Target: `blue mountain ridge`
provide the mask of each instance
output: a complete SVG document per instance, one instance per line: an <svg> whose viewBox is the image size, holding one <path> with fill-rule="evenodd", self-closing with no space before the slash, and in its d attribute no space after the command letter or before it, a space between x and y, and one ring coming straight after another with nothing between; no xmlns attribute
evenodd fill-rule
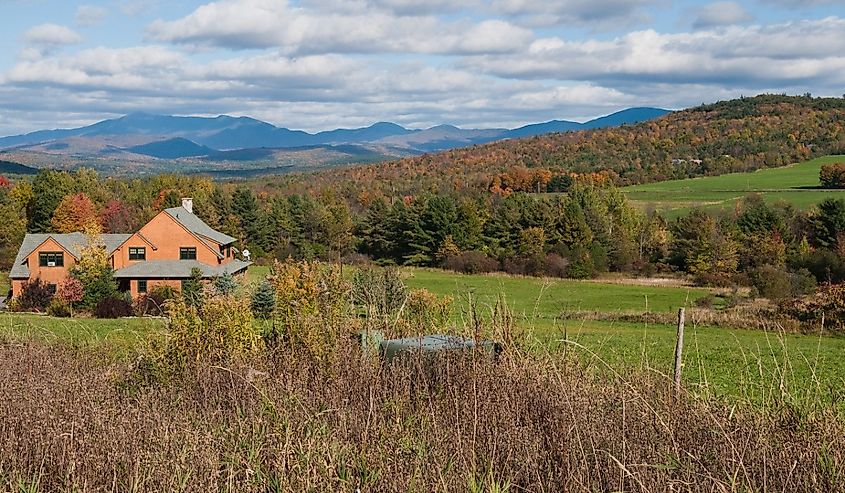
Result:
<svg viewBox="0 0 845 493"><path fill-rule="evenodd" d="M202 117L159 115L139 112L73 129L42 130L26 134L0 138L0 149L18 148L48 143L53 146L64 145L59 141L73 137L98 138L129 136L150 138L149 142L124 149L131 152L164 159L213 155L217 151L226 151L352 144L377 144L408 148L420 152L429 152L511 138L528 137L547 133L583 130L637 123L665 115L670 111L656 108L631 108L583 123L557 120L510 129L463 129L450 125L441 125L423 130L408 129L391 122L379 122L367 127L348 129L335 129L312 134L307 132L279 127L253 118L223 115L215 117Z"/></svg>

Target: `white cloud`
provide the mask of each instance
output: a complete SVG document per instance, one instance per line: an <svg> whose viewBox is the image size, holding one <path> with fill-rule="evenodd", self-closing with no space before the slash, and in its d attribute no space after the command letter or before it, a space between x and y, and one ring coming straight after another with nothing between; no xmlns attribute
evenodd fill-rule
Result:
<svg viewBox="0 0 845 493"><path fill-rule="evenodd" d="M34 27L26 31L24 35L24 40L28 43L36 45L47 46L69 45L81 43L83 40L82 36L71 29L67 27L50 23L46 23Z"/></svg>
<svg viewBox="0 0 845 493"><path fill-rule="evenodd" d="M770 26L730 27L712 31L666 34L652 30L638 31L607 41L585 41L569 42L556 38L536 40L526 53L518 55L468 57L464 62L467 68L506 78L602 81L615 87L646 82L702 83L750 87L775 87L792 84L832 85L845 82L845 19L829 18L817 21L804 21Z"/></svg>
<svg viewBox="0 0 845 493"><path fill-rule="evenodd" d="M732 25L741 23L752 20L752 16L738 3L730 1L721 1L706 5L698 10L696 18L693 23L693 27L697 29L709 28L719 26Z"/></svg>
<svg viewBox="0 0 845 493"><path fill-rule="evenodd" d="M258 48L279 48L290 54L351 53L402 53L451 54L512 52L524 48L533 38L532 32L503 20L472 21L468 20L444 21L434 16L400 16L384 11L375 11L355 13L321 13L301 7L292 6L283 0L220 0L202 6L184 18L174 21L156 21L149 26L148 33L154 40L178 43L217 46L237 49Z"/></svg>
<svg viewBox="0 0 845 493"><path fill-rule="evenodd" d="M565 0L549 1L527 0L491 0L492 9L501 14L520 17L528 19L530 23L537 25L552 25L565 24L588 25L594 28L610 28L637 23L648 19L642 8L650 6L668 3L664 0Z"/></svg>
<svg viewBox="0 0 845 493"><path fill-rule="evenodd" d="M98 25L107 16L108 12L107 10L101 7L89 5L82 5L77 8L75 16L75 21L78 26L88 27Z"/></svg>

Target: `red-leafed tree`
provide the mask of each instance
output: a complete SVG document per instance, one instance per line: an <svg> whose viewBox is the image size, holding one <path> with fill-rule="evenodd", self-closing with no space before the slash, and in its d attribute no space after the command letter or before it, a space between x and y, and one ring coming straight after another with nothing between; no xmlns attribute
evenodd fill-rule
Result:
<svg viewBox="0 0 845 493"><path fill-rule="evenodd" d="M4 176L0 175L0 188L11 188L11 184L9 180Z"/></svg>
<svg viewBox="0 0 845 493"><path fill-rule="evenodd" d="M84 286L77 278L69 277L58 284L57 290L54 298L59 300L69 306L73 306L82 301L84 294Z"/></svg>
<svg viewBox="0 0 845 493"><path fill-rule="evenodd" d="M101 227L96 207L92 200L84 193L79 193L72 195L68 195L64 197L58 206L53 216L51 223L54 230L59 233L66 233L80 231L93 234L101 232Z"/></svg>
<svg viewBox="0 0 845 493"><path fill-rule="evenodd" d="M132 231L133 227L133 223L131 213L124 203L118 200L112 199L105 206L100 215L100 222L105 233L127 233Z"/></svg>

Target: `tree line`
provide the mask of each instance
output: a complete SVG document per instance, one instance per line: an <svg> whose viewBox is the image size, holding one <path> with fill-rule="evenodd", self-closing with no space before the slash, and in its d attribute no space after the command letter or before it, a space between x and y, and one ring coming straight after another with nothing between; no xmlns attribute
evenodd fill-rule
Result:
<svg viewBox="0 0 845 493"><path fill-rule="evenodd" d="M672 221L634 208L609 179L573 179L566 194L509 193L423 193L413 196L378 197L365 201L351 199L340 190L327 189L316 195L250 184L217 184L206 178L169 175L133 180L103 179L89 169L73 172L43 171L30 180L0 181L0 264L4 270L9 268L25 232L66 232L93 228L106 232L123 233L137 230L161 209L180 205L182 196L193 196L195 213L211 226L238 239L239 248L248 248L259 262L287 258L352 262L370 260L380 264L442 267L468 273L501 270L517 274L585 278L612 271L649 275L659 272L687 273L702 285L752 285L766 296L778 297L808 292L818 282L842 282L845 276L845 200L826 200L806 212L784 203L770 204L758 196L749 196L730 214L714 216L697 209Z"/></svg>

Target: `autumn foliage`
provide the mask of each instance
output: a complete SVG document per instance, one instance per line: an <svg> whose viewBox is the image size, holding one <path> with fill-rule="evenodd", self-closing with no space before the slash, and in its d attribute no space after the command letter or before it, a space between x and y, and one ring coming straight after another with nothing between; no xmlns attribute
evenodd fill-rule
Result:
<svg viewBox="0 0 845 493"><path fill-rule="evenodd" d="M100 232L101 228L96 206L86 193L78 193L71 195L65 196L59 204L52 218L52 226L55 231L59 233L82 232L93 234Z"/></svg>

